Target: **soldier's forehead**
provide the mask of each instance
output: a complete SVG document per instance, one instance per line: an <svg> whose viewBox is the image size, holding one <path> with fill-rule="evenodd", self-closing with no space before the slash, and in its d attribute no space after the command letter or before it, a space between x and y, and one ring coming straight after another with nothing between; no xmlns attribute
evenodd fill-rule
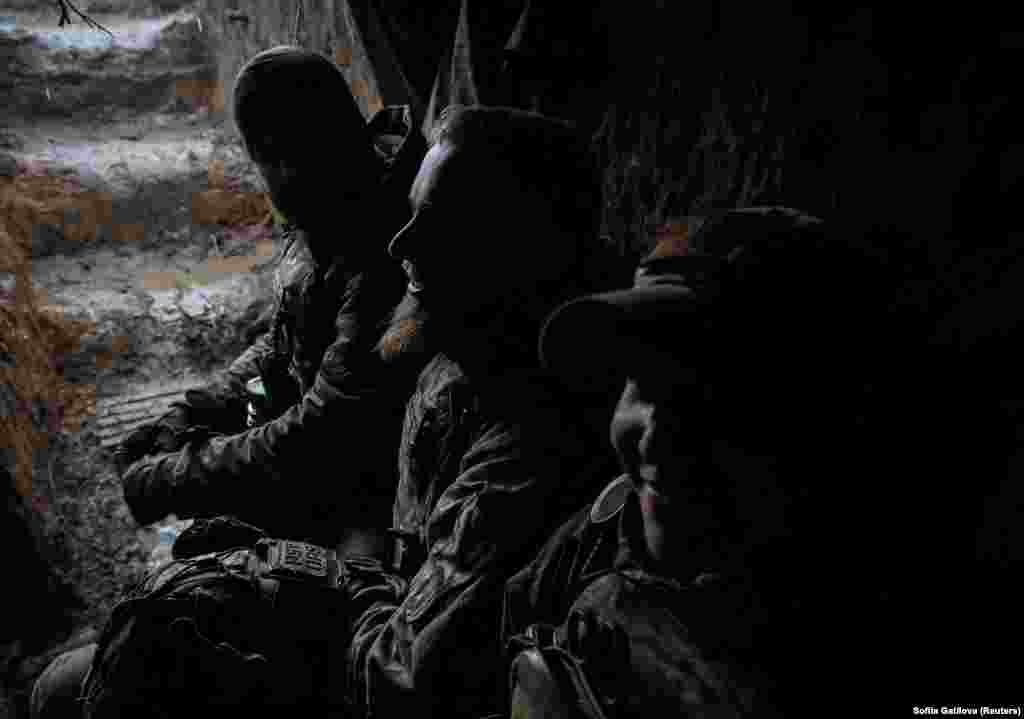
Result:
<svg viewBox="0 0 1024 719"><path fill-rule="evenodd" d="M446 186L451 183L451 163L456 154L454 148L447 143L440 143L431 147L425 156L414 180L410 192L410 200L415 204L427 200L434 202L441 198Z"/></svg>
<svg viewBox="0 0 1024 719"><path fill-rule="evenodd" d="M504 191L508 184L502 182L503 174L493 165L484 160L485 153L443 142L431 147L422 163L412 186L409 197L415 208L423 204L455 204L472 211L474 198L484 200Z"/></svg>

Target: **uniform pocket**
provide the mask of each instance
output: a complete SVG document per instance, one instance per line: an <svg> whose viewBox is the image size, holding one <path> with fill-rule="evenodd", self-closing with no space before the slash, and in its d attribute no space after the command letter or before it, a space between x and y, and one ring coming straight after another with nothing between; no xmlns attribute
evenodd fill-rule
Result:
<svg viewBox="0 0 1024 719"><path fill-rule="evenodd" d="M432 560L428 561L410 584L410 589L402 610L405 620L417 632L435 618L449 609L455 602L457 595L473 581L474 575L446 571L444 566Z"/></svg>

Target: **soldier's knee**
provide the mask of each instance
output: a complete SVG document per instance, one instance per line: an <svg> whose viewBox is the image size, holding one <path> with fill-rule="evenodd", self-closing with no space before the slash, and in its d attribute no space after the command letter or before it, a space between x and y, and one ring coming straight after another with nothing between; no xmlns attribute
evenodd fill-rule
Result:
<svg viewBox="0 0 1024 719"><path fill-rule="evenodd" d="M32 719L68 719L81 717L81 705L79 701L82 683L90 667L97 645L89 644L57 656L36 680L30 699L30 715Z"/></svg>

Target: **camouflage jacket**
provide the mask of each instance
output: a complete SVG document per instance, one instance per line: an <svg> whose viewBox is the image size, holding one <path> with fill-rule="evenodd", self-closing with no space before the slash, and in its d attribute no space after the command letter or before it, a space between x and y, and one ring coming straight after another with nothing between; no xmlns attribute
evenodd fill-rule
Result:
<svg viewBox="0 0 1024 719"><path fill-rule="evenodd" d="M830 690L832 697L850 689L843 683L867 666L882 666L871 653L894 636L878 629L884 625L870 582L854 582L847 576L838 587L825 581L829 568L806 562L763 556L742 573L704 573L683 582L656 568L647 551L638 495L631 489L609 503L596 502L581 509L554 534L535 559L507 583L503 633L506 640L522 634L530 624L556 626L560 637L576 636L569 642L596 682L596 691L612 697L618 716L663 716L766 717L811 715ZM624 632L629 648L628 659L608 658L609 630Z"/></svg>
<svg viewBox="0 0 1024 719"><path fill-rule="evenodd" d="M581 510L556 532L530 565L508 581L503 632L507 639L523 634L529 625L541 624L559 628L559 637L574 632L572 645L588 669L597 694L612 696L624 716L689 716L742 717L750 710L750 684L730 671L732 663L721 653L749 650L749 636L733 642L741 632L749 632L749 592L724 583L717 576L703 575L689 586L659 574L648 566L638 501L629 484L628 495L617 493L613 506L590 505ZM610 628L624 633L633 661L609 654L607 647L612 646ZM712 642L700 641L725 628L730 636L711 636ZM682 623L693 621L698 614L694 631Z"/></svg>
<svg viewBox="0 0 1024 719"><path fill-rule="evenodd" d="M386 244L408 214L405 195L422 154L422 139L410 130L407 114L394 112L383 119L406 124L407 139L389 166L391 170L381 194L380 225L372 230L379 243L356 268L337 261L321 267L314 264L300 232L292 235L278 272L279 301L271 329L232 365L221 380L201 395L241 417L245 380L262 374L276 399L290 391L294 402L274 420L245 431L192 441L177 452L147 457L133 464L123 476L124 495L137 522L147 524L172 513L190 518L232 514L275 535L332 545L343 528L373 526L386 522L394 485L394 466L404 404L416 376L395 377L372 350L380 331L404 293L406 279L400 267L386 255Z"/></svg>
<svg viewBox="0 0 1024 719"><path fill-rule="evenodd" d="M335 263L319 268L310 250L306 233L288 224L283 235L283 247L274 276L275 305L269 330L231 364L218 380L201 392L207 396L198 400L226 406L231 399L231 410L237 418L239 431L243 426L244 415L238 405L246 399L245 384L250 378L262 377L272 399L271 417L277 416L298 402L312 387L324 353L334 339L334 323L347 279L346 268ZM410 109L403 105L380 110L369 123L378 156L388 171L381 202L381 235L385 244L390 240L391 231L401 227L401 219L408 213L406 195L425 151L423 140L412 128Z"/></svg>
<svg viewBox="0 0 1024 719"><path fill-rule="evenodd" d="M287 226L283 236L284 245L274 275L275 306L269 329L229 367L225 374L232 392L242 394L247 379L260 376L268 387L270 396L277 411L270 416L276 416L296 402L311 387L321 360L332 335L331 326L338 310L337 301L341 299L343 287L332 287L345 279L343 269L333 265L325 270L318 268L309 248L306 233L292 226Z"/></svg>
<svg viewBox="0 0 1024 719"><path fill-rule="evenodd" d="M407 408L399 458L399 480L392 525L408 537L421 557L402 578L383 573L353 594L352 611L356 617L350 663L353 704L371 716L480 716L499 709L495 704L504 674L499 632L504 584L571 511L592 497L596 479L606 475L613 458L599 449L604 445L562 391L536 370L511 366L470 377L459 363L441 354L425 367Z"/></svg>

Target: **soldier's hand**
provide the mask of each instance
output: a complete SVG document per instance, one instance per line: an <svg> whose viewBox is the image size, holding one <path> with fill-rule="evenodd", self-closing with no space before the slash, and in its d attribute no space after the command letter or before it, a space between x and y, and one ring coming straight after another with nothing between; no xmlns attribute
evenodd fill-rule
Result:
<svg viewBox="0 0 1024 719"><path fill-rule="evenodd" d="M152 452L155 446L155 439L158 428L153 423L137 428L124 437L114 452L114 458L118 473L123 476L130 465Z"/></svg>
<svg viewBox="0 0 1024 719"><path fill-rule="evenodd" d="M182 516L190 516L189 512L195 511L195 483L189 480L203 447L214 434L206 427L188 427L175 439L184 445L173 452L148 455L134 462L122 472L121 479L123 496L138 524L150 524L172 513Z"/></svg>
<svg viewBox="0 0 1024 719"><path fill-rule="evenodd" d="M187 407L176 406L153 422L142 426L132 431L124 438L115 452L115 461L119 474L123 475L130 465L149 455L176 451L182 447L187 440L186 434L189 427L189 413Z"/></svg>
<svg viewBox="0 0 1024 719"><path fill-rule="evenodd" d="M237 395L225 388L212 388L190 390L185 393L185 404L188 410L189 425L204 425L218 433L231 434L245 430L246 404L248 399L243 395Z"/></svg>
<svg viewBox="0 0 1024 719"><path fill-rule="evenodd" d="M187 406L177 405L153 423L158 428L153 440L157 452L173 452L183 447L186 441L184 437L193 423L190 410Z"/></svg>
<svg viewBox="0 0 1024 719"><path fill-rule="evenodd" d="M151 524L176 511L173 505L174 495L174 486L173 477L175 468L180 458L180 452L147 456L130 464L122 473L121 480L123 495L135 521L140 525Z"/></svg>

